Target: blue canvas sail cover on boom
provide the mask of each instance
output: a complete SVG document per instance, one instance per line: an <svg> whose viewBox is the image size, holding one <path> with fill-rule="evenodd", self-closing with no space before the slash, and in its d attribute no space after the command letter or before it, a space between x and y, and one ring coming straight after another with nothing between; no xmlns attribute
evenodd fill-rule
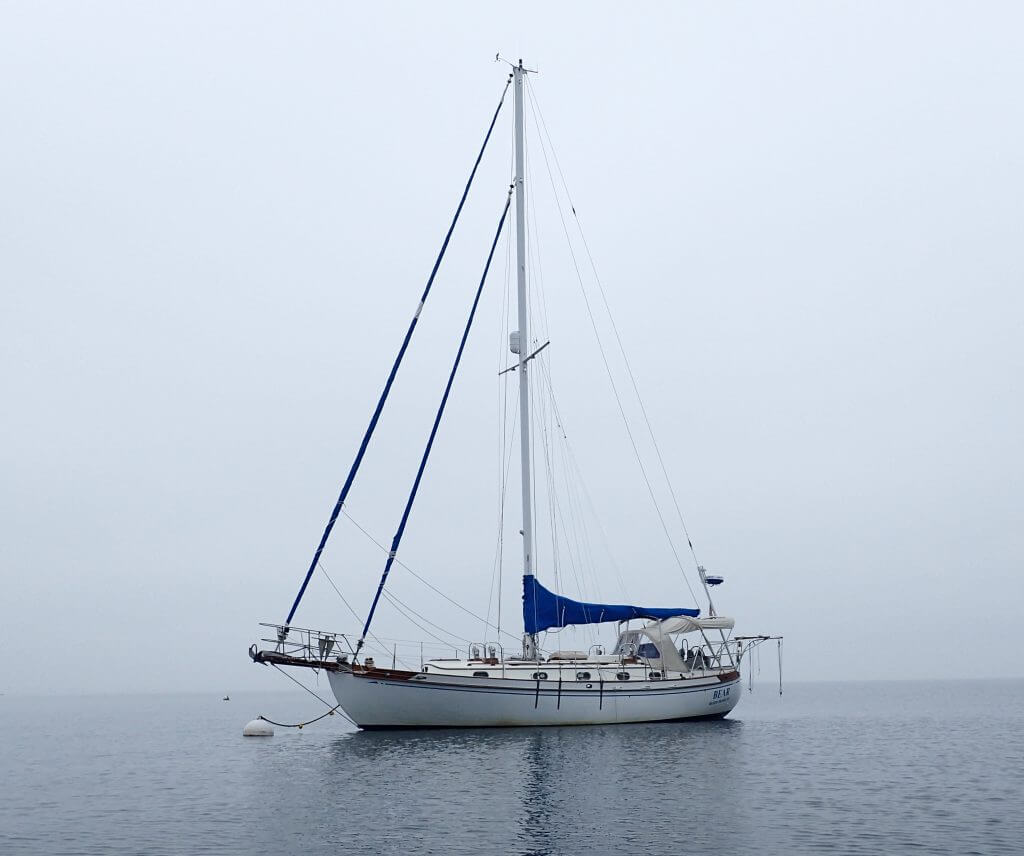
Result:
<svg viewBox="0 0 1024 856"><path fill-rule="evenodd" d="M524 624L526 633L536 633L553 627L627 620L636 618L661 619L679 616L699 617L701 610L686 608L652 608L628 605L590 603L572 600L549 591L531 575L523 578L524 587L523 602Z"/></svg>

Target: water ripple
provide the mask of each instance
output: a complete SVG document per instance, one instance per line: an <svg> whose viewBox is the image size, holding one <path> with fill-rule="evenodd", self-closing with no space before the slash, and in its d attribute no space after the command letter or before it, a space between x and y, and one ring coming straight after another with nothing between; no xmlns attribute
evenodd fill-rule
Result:
<svg viewBox="0 0 1024 856"><path fill-rule="evenodd" d="M559 854L722 850L737 853L1020 853L1024 830L1019 807L1024 800L1024 681L995 683L794 684L783 700L765 690L746 697L731 719L719 722L605 727L378 733L348 733L334 720L265 740L243 740L239 728L257 711L302 716L306 699L293 696L234 696L231 704L199 696L1 699L0 851L17 854L258 853L347 854Z"/></svg>

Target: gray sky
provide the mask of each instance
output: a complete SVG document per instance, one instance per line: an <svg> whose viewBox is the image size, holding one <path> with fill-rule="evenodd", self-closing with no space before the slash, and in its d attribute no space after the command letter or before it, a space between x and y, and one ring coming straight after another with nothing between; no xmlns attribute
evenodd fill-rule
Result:
<svg viewBox="0 0 1024 856"><path fill-rule="evenodd" d="M1022 676L1012 637L1024 600L1024 403L1024 249L1024 121L1020 110L1022 13L1016 4L885 3L666 4L641 11L621 4L519 4L519 22L497 5L6 3L0 9L0 640L0 692L179 690L285 686L282 678L246 660L259 621L283 621L426 277L505 77L494 51L540 67L533 83L702 562L728 577L717 603L746 632L784 632L791 679ZM690 604L642 486L605 380L539 157L531 162L557 400L615 558L635 603ZM504 244L400 555L413 568L478 613L487 609L496 540L498 351ZM376 538L391 540L508 184L512 110L506 110L349 509ZM378 549L342 520L324 562L358 613L366 610L384 560ZM393 592L433 620L471 639L482 636L475 624L398 569ZM351 631L355 622L323 578L316 578L295 623ZM509 530L503 590L506 627L518 633L518 546ZM594 593L619 599L604 546L595 546ZM387 606L377 629L400 639L420 636Z"/></svg>

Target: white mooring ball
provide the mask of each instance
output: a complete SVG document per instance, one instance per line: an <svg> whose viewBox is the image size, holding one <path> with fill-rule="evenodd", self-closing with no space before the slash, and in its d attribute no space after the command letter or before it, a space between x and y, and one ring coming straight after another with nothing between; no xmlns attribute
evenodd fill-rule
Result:
<svg viewBox="0 0 1024 856"><path fill-rule="evenodd" d="M271 724L262 719L254 719L246 724L243 729L243 736L252 737L269 737L274 735L274 730Z"/></svg>

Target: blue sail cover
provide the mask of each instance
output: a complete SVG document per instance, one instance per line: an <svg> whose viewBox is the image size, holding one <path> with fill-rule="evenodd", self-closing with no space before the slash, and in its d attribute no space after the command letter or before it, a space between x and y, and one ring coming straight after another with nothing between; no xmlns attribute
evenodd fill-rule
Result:
<svg viewBox="0 0 1024 856"><path fill-rule="evenodd" d="M637 606L580 602L553 593L538 582L534 576L524 576L523 614L526 633L536 633L553 627L627 620L636 618L661 619L677 616L699 617L700 609L674 608L650 608Z"/></svg>

